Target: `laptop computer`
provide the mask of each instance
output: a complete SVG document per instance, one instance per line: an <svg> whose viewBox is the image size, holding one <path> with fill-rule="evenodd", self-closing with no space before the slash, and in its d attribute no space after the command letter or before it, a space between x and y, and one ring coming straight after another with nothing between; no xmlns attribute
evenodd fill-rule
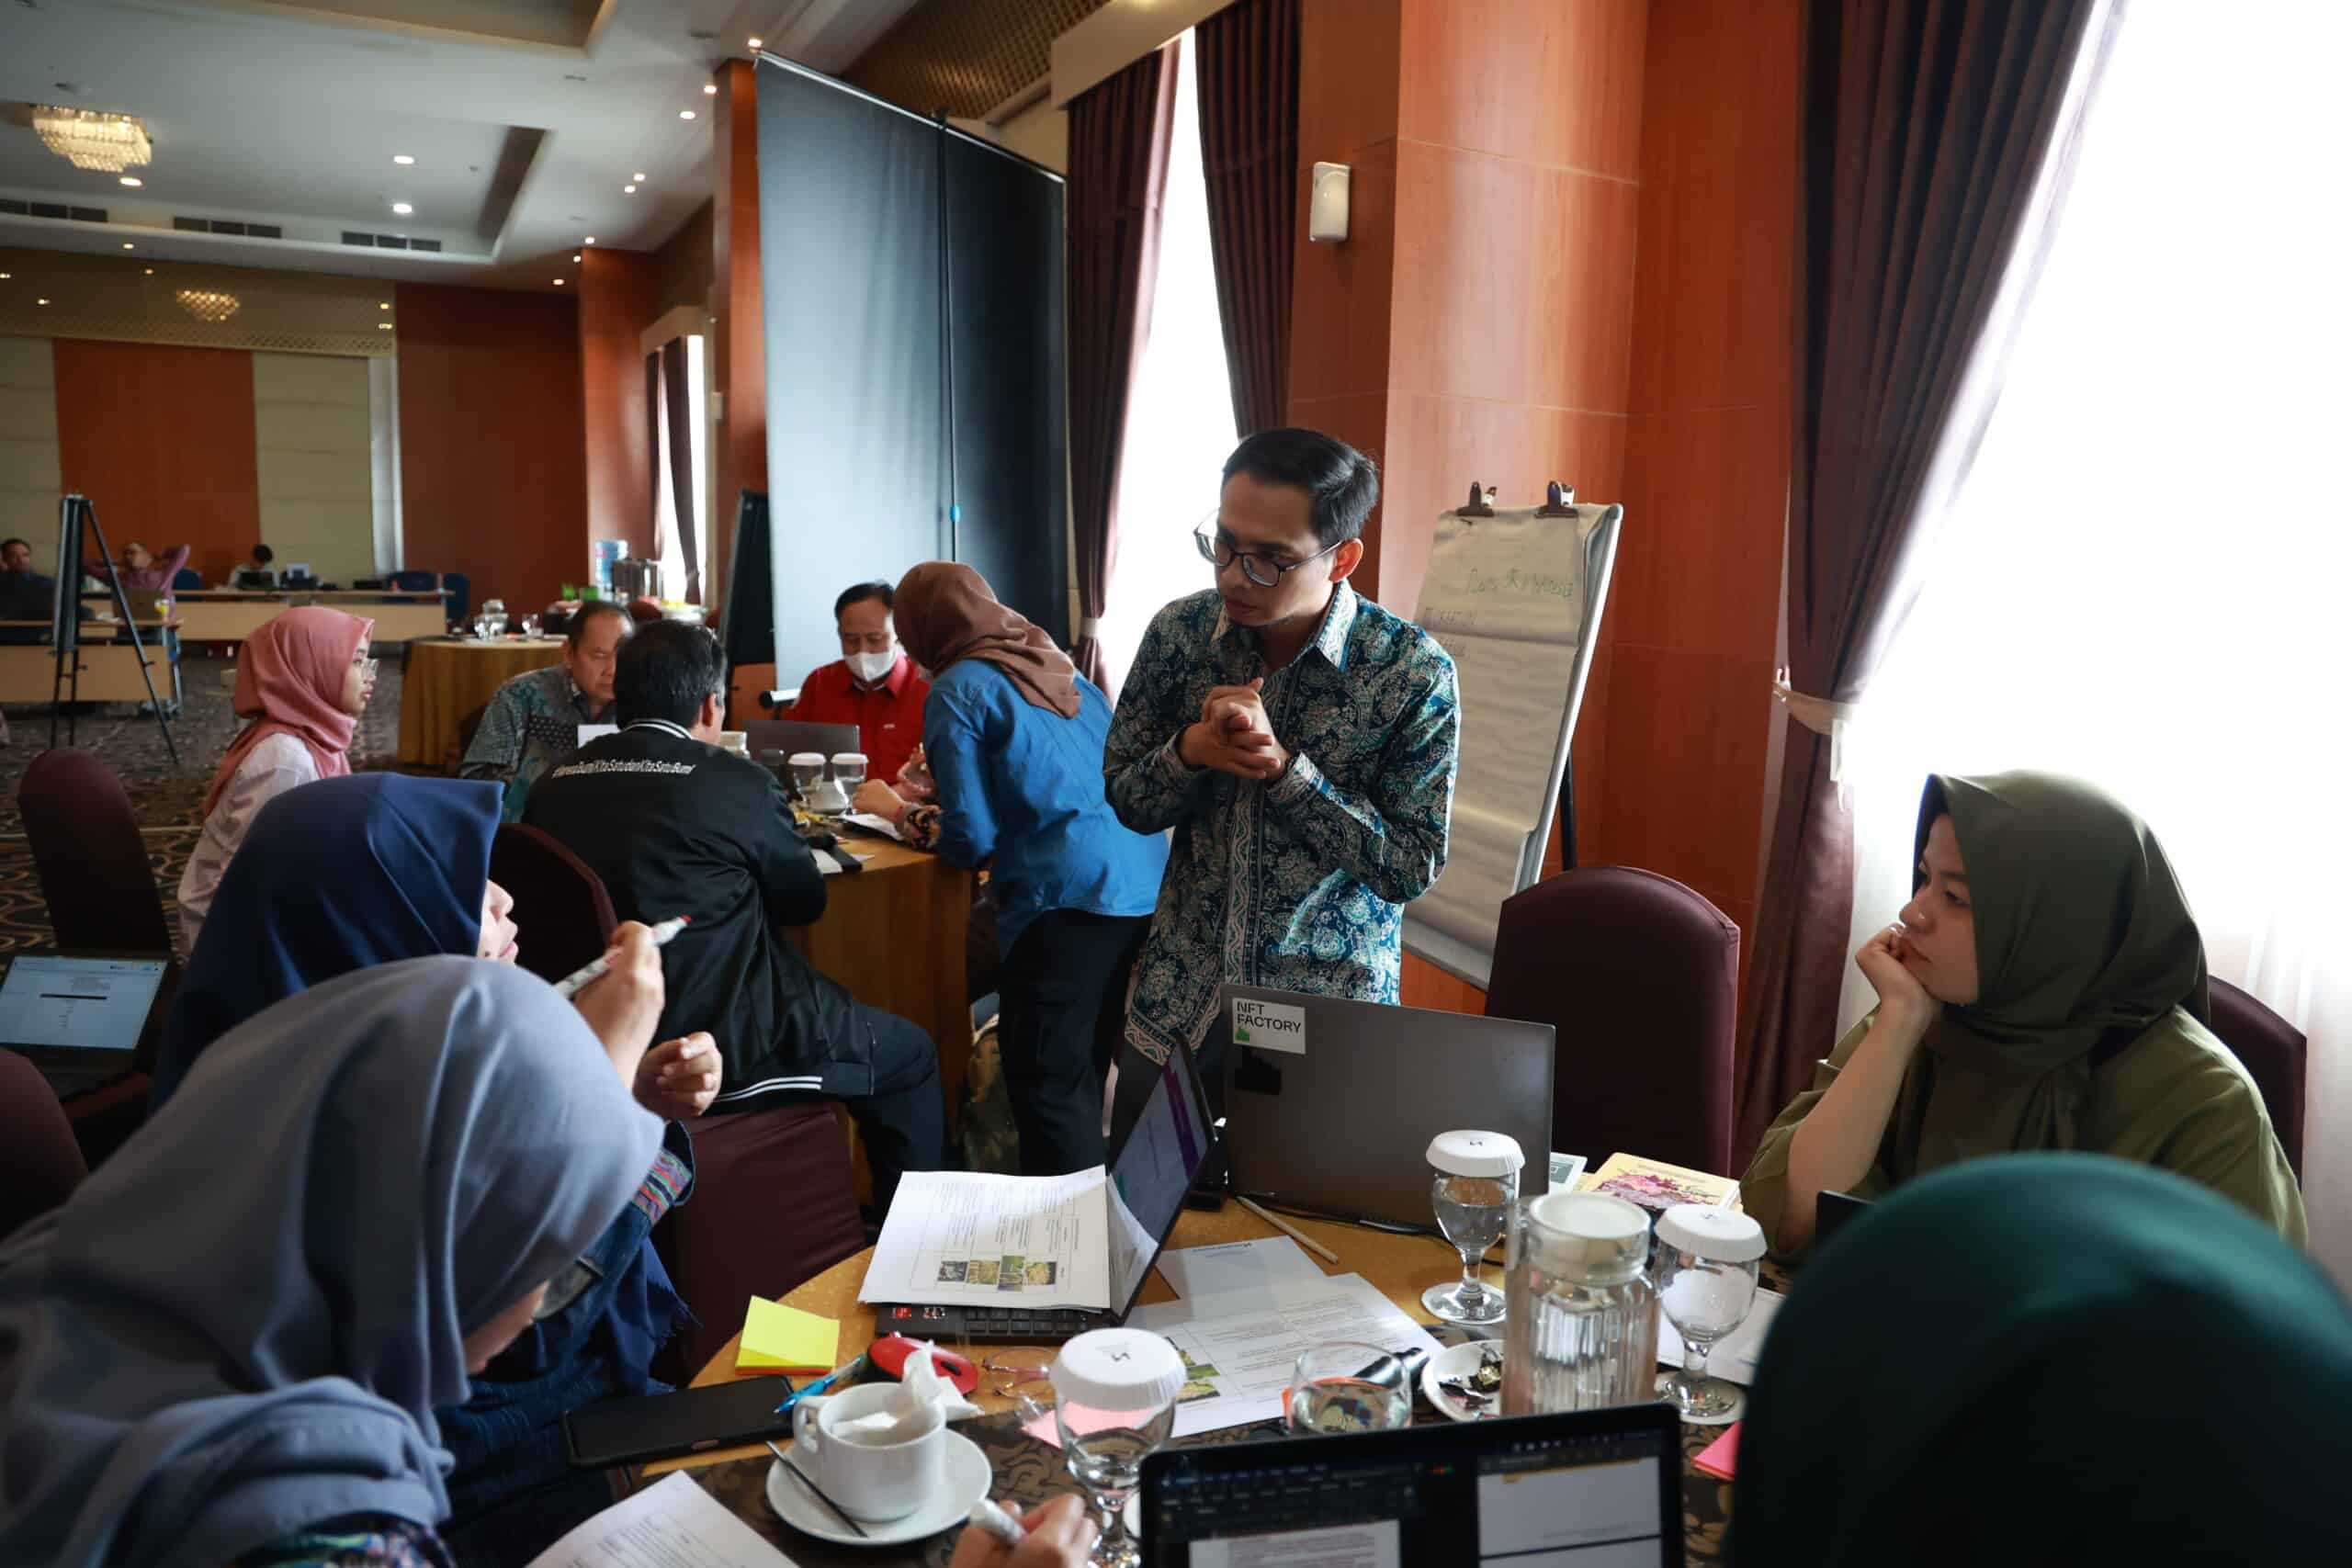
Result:
<svg viewBox="0 0 2352 1568"><path fill-rule="evenodd" d="M1185 1053L1179 1052L1162 1070L1147 1105L1109 1168L1110 1310L889 1303L875 1306L877 1334L900 1333L926 1339L958 1335L976 1341L1023 1344L1052 1343L1089 1330L1121 1324L1132 1309L1182 1210L1183 1200L1208 1158L1216 1134L1198 1077Z"/></svg>
<svg viewBox="0 0 2352 1568"><path fill-rule="evenodd" d="M1257 1201L1345 1220L1436 1233L1426 1151L1434 1135L1453 1129L1501 1133L1517 1140L1525 1160L1519 1181L1522 1199L1549 1190L1555 1030L1551 1025L1228 985L1222 987L1212 1038L1223 1031L1225 1141L1234 1191Z"/></svg>
<svg viewBox="0 0 2352 1568"><path fill-rule="evenodd" d="M1141 1489L1143 1560L1170 1568L1223 1568L1259 1563L1371 1564L1435 1568L1496 1563L1586 1568L1680 1568L1684 1558L1679 1417L1668 1404L1648 1404L1469 1423L1440 1423L1373 1433L1157 1450L1145 1460Z"/></svg>
<svg viewBox="0 0 2352 1568"><path fill-rule="evenodd" d="M176 981L175 960L156 954L65 953L50 948L14 953L0 981L0 1044L28 1055L62 1099L90 1090L151 1065Z"/></svg>
<svg viewBox="0 0 2352 1568"><path fill-rule="evenodd" d="M748 720L744 726L747 749L754 760L760 760L764 752L794 753L814 751L830 757L842 752L856 752L862 748L858 727L853 724L838 724L792 720Z"/></svg>

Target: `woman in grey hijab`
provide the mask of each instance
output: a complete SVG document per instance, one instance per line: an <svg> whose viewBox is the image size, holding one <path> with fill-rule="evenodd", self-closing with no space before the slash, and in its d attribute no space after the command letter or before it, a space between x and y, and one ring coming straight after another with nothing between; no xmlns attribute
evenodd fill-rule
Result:
<svg viewBox="0 0 2352 1568"><path fill-rule="evenodd" d="M446 1562L433 1528L447 1511L435 1408L465 1400L469 1375L528 1325L546 1287L629 1202L660 1144L662 1122L634 1103L615 1062L581 1015L537 978L503 965L437 956L364 969L269 1007L211 1045L163 1111L68 1202L0 1247L0 1562L62 1565L335 1562Z"/></svg>

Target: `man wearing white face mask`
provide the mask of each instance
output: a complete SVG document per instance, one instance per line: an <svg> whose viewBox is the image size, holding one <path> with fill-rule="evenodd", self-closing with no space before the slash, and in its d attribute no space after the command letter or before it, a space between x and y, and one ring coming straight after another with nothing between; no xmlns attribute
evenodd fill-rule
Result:
<svg viewBox="0 0 2352 1568"><path fill-rule="evenodd" d="M897 779L922 740L924 704L931 689L898 644L892 623L893 587L886 581L854 584L836 599L836 620L843 659L812 671L802 683L797 701L784 717L810 722L858 725L869 778Z"/></svg>

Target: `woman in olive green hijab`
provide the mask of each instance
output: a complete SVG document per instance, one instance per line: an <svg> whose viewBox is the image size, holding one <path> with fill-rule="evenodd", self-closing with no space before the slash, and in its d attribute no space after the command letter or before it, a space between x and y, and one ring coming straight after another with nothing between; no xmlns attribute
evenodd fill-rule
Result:
<svg viewBox="0 0 2352 1568"><path fill-rule="evenodd" d="M1822 1190L1873 1198L1919 1174L1978 1156L2035 1150L2087 1150L2169 1168L2229 1196L2298 1246L2306 1235L2301 1194L2251 1077L2207 1028L2208 987L2201 938L2162 848L2143 823L2101 790L2058 775L2023 772L1973 778L1930 776L1918 817L1914 897L1894 923L1865 944L1856 958L1881 1003L1837 1044L1814 1080L1769 1129L1742 1183L1743 1202L1785 1254L1809 1246Z"/></svg>

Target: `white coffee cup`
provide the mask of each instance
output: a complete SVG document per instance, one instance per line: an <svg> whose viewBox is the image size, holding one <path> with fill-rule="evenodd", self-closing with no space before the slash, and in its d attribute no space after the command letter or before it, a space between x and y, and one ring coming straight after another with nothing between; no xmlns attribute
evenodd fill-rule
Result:
<svg viewBox="0 0 2352 1568"><path fill-rule="evenodd" d="M794 1456L805 1473L849 1516L877 1523L903 1517L939 1494L945 1482L945 1417L937 1404L903 1410L904 1390L894 1384L871 1384L832 1395L811 1395L794 1404ZM845 1429L874 1416L897 1416L896 1429L867 1432Z"/></svg>

